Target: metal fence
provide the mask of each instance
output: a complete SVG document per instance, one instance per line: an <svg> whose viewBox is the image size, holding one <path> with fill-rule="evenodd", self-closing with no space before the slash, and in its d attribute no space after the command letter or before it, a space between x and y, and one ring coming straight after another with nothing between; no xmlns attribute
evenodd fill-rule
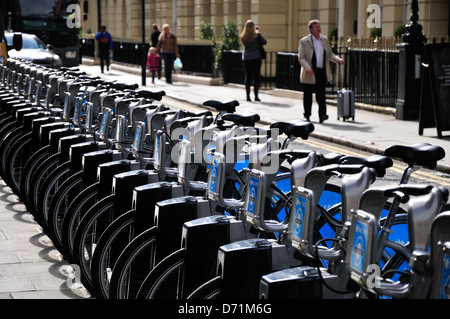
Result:
<svg viewBox="0 0 450 319"><path fill-rule="evenodd" d="M398 51L396 47L397 42L392 39L375 39L377 41L350 39L345 43L333 44L333 51L345 61L344 65L337 65L331 62L332 81L327 84L327 94L334 94L343 87L351 89L355 92L355 100L358 102L382 106L395 107L398 88ZM262 72L262 86L299 91L303 90L300 80L300 66L297 52L268 52L268 59L264 61ZM241 60L241 51L224 51L223 69L224 83L243 83L243 69Z"/></svg>
<svg viewBox="0 0 450 319"><path fill-rule="evenodd" d="M346 63L344 70L342 85L351 88L355 93L355 100L359 102L376 105L395 107L398 90L398 66L399 52L396 45L401 42L399 38L392 38L382 38L373 40L369 39L362 39L350 38L345 44L341 43L335 47L337 54L343 57Z"/></svg>
<svg viewBox="0 0 450 319"><path fill-rule="evenodd" d="M244 84L245 77L245 73L242 60L242 51L236 50L223 50L222 53L222 72L224 83ZM276 74L273 66L276 56L276 52L267 52L267 58L263 60L261 70L261 88L272 88L275 82L276 78Z"/></svg>
<svg viewBox="0 0 450 319"><path fill-rule="evenodd" d="M179 51L183 64L183 73L207 76L213 76L214 68L214 58L213 47L209 45L179 45ZM146 58L149 48L149 43L142 44L142 43L118 41L113 41L113 61L122 63L141 66L144 63L146 63ZM94 58L96 50L95 49L95 39L91 38L83 38L81 41L81 52L82 56L87 57Z"/></svg>

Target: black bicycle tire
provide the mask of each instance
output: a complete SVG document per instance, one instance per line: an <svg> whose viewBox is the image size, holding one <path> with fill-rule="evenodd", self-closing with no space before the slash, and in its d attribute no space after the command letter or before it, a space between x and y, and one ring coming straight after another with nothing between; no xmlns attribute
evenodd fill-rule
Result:
<svg viewBox="0 0 450 319"><path fill-rule="evenodd" d="M37 212L45 226L45 229L47 229L47 212L49 203L51 199L49 194L55 187L54 192L58 188L57 183L60 182L62 183L70 174L70 162L67 162L60 165L54 170L50 173L44 181L40 190L39 189L39 194L37 200Z"/></svg>
<svg viewBox="0 0 450 319"><path fill-rule="evenodd" d="M186 298L191 300L194 299L220 299L221 290L222 286L222 278L219 276L216 277L206 282L191 293L191 294Z"/></svg>
<svg viewBox="0 0 450 319"><path fill-rule="evenodd" d="M86 268L86 263L84 259L84 255L86 238L89 236L90 226L104 213L110 209L114 208L114 200L115 196L113 194L104 198L95 204L86 214L82 219L79 224L76 231L74 241L73 253L74 263L80 267L81 271L81 279L83 284L89 291L93 290L91 279L91 275L90 270ZM98 239L102 234L98 234Z"/></svg>
<svg viewBox="0 0 450 319"><path fill-rule="evenodd" d="M104 271L105 273L104 264L105 266L104 260L107 254L107 251L112 243L122 231L127 230L134 222L136 214L136 210L130 210L113 221L104 231L98 241L96 246L91 265L91 279L95 296L99 299L109 299L109 289L103 285ZM110 268L113 269L115 260Z"/></svg>
<svg viewBox="0 0 450 319"><path fill-rule="evenodd" d="M39 192L42 188L42 185L45 181L48 176L60 165L59 156L58 154L54 154L46 159L42 164L38 166L36 170L31 174L30 181L30 187L28 195L24 200L24 202L27 208L34 216L39 215L38 201L39 197Z"/></svg>
<svg viewBox="0 0 450 319"><path fill-rule="evenodd" d="M73 245L76 228L79 226L74 224L76 219L80 219L80 209L85 205L91 205L90 201L92 200L94 203L99 202L97 198L99 191L99 183L95 183L87 188L82 192L73 200L66 213L64 217L63 222L61 236L63 249L64 253L63 254L66 260L67 260L71 263L74 263L73 254Z"/></svg>
<svg viewBox="0 0 450 319"><path fill-rule="evenodd" d="M18 127L22 127L19 124L19 123L14 120L1 127L0 132L0 147L3 142L6 136L14 130L18 128Z"/></svg>
<svg viewBox="0 0 450 319"><path fill-rule="evenodd" d="M20 198L24 197L23 196L20 189L20 182L23 168L27 161L26 159L30 157L33 153L33 149L32 140L31 134L25 134L18 139L11 147L11 149L7 155L6 174L10 182L10 187L16 195ZM17 157L20 157L20 163L23 163L18 167L16 166L17 162Z"/></svg>
<svg viewBox="0 0 450 319"><path fill-rule="evenodd" d="M136 296L136 299L154 299L155 290L163 283L164 278L170 275L175 271L176 271L185 264L186 252L185 248L182 248L174 252L169 255L162 260L152 269L143 282ZM183 299L183 296L180 296L180 299ZM167 296L162 297L166 298Z"/></svg>
<svg viewBox="0 0 450 319"><path fill-rule="evenodd" d="M2 179L7 180L6 171L6 158L13 143L24 134L25 134L22 127L18 127L20 128L17 128L13 131L7 134L0 144L0 175Z"/></svg>
<svg viewBox="0 0 450 319"><path fill-rule="evenodd" d="M110 285L109 295L110 299L123 299L121 295L122 290L120 286L122 279L126 276L127 272L130 267L132 263L142 251L150 245L156 244L157 236L157 227L155 226L143 232L134 238L127 246L120 255L116 262L113 269L111 278Z"/></svg>
<svg viewBox="0 0 450 319"><path fill-rule="evenodd" d="M20 191L22 195L22 201L26 200L28 196L31 182L31 177L33 173L37 168L43 160L49 157L49 146L47 145L37 150L29 159L25 165L21 176L20 187Z"/></svg>
<svg viewBox="0 0 450 319"><path fill-rule="evenodd" d="M68 193L72 192L74 188L81 188L83 180L83 172L81 171L76 173L68 178L63 183L56 191L52 199L48 210L47 221L49 236L52 240L58 250L62 253L63 251L62 245L60 223L58 223L58 220L62 220L60 206L64 200L65 202L68 195Z"/></svg>

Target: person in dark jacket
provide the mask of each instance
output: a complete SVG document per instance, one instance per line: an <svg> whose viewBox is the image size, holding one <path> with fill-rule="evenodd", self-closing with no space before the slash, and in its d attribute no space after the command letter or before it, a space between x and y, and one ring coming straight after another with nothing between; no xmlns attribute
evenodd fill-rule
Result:
<svg viewBox="0 0 450 319"><path fill-rule="evenodd" d="M262 58L259 50L260 45L264 45L268 42L259 31L259 29L252 20L247 20L244 29L240 35L240 39L244 47L242 54L242 58L245 71L245 78L244 82L246 89L246 93L247 101L251 101L250 94L252 83L254 88L255 101L260 101L258 94L260 82L260 71L262 63Z"/></svg>
<svg viewBox="0 0 450 319"><path fill-rule="evenodd" d="M100 61L101 72L104 73L104 67L106 64L107 71L109 71L110 59L110 49L112 52L113 48L113 44L112 37L110 33L106 31L106 25L101 25L100 28L99 32L97 33L95 37L98 42L98 49Z"/></svg>
<svg viewBox="0 0 450 319"><path fill-rule="evenodd" d="M151 41L151 47L155 47L156 48L161 31L160 32L159 27L155 22L152 26ZM158 79L161 79L161 73L162 67L161 58L159 61L159 65L157 70L158 74Z"/></svg>

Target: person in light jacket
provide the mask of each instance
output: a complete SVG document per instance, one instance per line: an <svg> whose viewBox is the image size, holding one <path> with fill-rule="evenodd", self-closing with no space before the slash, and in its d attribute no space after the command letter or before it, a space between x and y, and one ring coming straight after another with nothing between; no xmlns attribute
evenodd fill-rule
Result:
<svg viewBox="0 0 450 319"><path fill-rule="evenodd" d="M332 52L331 46L327 37L321 34L321 30L320 21L315 19L308 23L310 34L299 40L298 57L301 68L300 77L300 81L303 85L304 97L303 95L304 116L305 120L310 121L312 102L312 94L315 90L316 100L319 106L319 122L321 123L328 119L325 98L325 91L326 83L332 80L330 65L328 61L341 64L345 62Z"/></svg>
<svg viewBox="0 0 450 319"><path fill-rule="evenodd" d="M166 83L172 84L172 77L173 65L176 58L180 57L178 49L177 38L171 31L169 24L164 24L162 28L163 32L160 34L156 48L156 52L161 54L161 56L164 61L164 67L165 73Z"/></svg>

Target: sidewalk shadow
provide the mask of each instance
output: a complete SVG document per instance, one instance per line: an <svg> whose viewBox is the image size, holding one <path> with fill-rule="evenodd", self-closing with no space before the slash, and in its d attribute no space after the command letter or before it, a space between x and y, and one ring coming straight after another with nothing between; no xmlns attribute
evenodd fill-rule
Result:
<svg viewBox="0 0 450 319"><path fill-rule="evenodd" d="M255 102L257 106L258 104L270 107L282 108L289 108L295 105L290 105L285 103L281 103L271 102L262 101L256 102L258 101L252 101L254 104ZM299 113L300 115L300 112Z"/></svg>
<svg viewBox="0 0 450 319"><path fill-rule="evenodd" d="M313 124L319 126L324 126L336 129L336 130L347 131L352 131L356 129L359 131L365 132L369 133L374 131L373 126L363 123L355 121L335 122L330 122L326 121L322 123L316 122L313 121Z"/></svg>
<svg viewBox="0 0 450 319"><path fill-rule="evenodd" d="M44 232L33 235L34 236L30 237L29 242L34 245L41 248L46 249L55 249L51 241Z"/></svg>

